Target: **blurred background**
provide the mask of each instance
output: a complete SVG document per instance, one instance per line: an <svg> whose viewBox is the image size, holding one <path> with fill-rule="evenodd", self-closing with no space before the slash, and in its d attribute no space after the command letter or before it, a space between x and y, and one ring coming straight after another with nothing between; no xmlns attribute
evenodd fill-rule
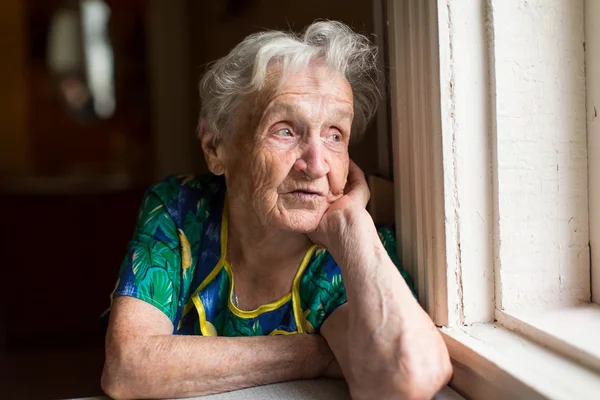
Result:
<svg viewBox="0 0 600 400"><path fill-rule="evenodd" d="M99 382L103 359L103 328L99 317L106 309L144 191L149 185L171 173L207 172L195 132L199 108L196 85L207 63L224 55L248 34L264 29L300 30L317 18L338 20L371 37L375 32L380 45L384 39L382 0L309 0L290 2L271 0L1 0L0 8L0 173L2 297L2 371L8 399L52 399L101 395ZM351 156L367 173L390 177L390 158L384 106L362 144L352 148Z"/></svg>

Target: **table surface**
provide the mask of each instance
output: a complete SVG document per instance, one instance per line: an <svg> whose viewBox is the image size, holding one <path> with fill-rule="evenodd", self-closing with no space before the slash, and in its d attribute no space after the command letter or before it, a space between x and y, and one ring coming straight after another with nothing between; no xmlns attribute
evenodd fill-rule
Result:
<svg viewBox="0 0 600 400"><path fill-rule="evenodd" d="M226 393L197 397L191 399L214 400L277 400L281 399L300 400L350 400L348 389L346 384L343 380L327 379L318 379L314 380L303 380L286 382L244 389ZM465 399L447 386L435 396L434 400L463 400ZM73 399L76 400L108 400L108 397L91 397L84 399Z"/></svg>

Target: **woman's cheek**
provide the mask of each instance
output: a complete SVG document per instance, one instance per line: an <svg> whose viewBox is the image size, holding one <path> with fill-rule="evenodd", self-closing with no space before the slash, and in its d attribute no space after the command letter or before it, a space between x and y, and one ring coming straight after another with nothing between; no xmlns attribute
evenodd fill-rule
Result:
<svg viewBox="0 0 600 400"><path fill-rule="evenodd" d="M332 188L332 192L336 195L343 195L345 187L347 182L349 169L349 164L350 160L348 155L346 154L343 156L338 158L333 164L331 168L332 177L331 182Z"/></svg>
<svg viewBox="0 0 600 400"><path fill-rule="evenodd" d="M289 173L289 169L288 164L290 164L291 157L284 152L277 151L271 148L267 148L259 153L252 164L253 164L255 171L255 175L265 186L278 186L285 178Z"/></svg>

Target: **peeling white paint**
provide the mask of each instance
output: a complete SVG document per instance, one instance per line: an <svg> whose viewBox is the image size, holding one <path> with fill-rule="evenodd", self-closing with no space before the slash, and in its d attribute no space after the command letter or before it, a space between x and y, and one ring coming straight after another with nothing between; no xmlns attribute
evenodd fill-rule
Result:
<svg viewBox="0 0 600 400"><path fill-rule="evenodd" d="M453 232L455 241L448 243L448 247L452 246L455 267L454 272L454 277L456 288L456 297L458 300L455 306L455 311L459 324L464 324L464 300L463 279L459 212L460 206L459 190L457 182L459 178L457 164L457 132L459 128L456 112L456 68L454 55L455 31L453 20L453 8L450 2L446 3L447 13L447 20L445 21L449 39L447 44L448 48L448 65L449 69L448 86L448 102L447 106L449 110L448 118L449 122L448 126L449 130L446 134L450 140L450 146L445 146L445 151L448 160L444 167L448 170L449 183L446 187L446 193L447 203L452 208L448 212L449 217L447 223L453 225L447 227L447 230ZM452 195L452 199L447 198Z"/></svg>
<svg viewBox="0 0 600 400"><path fill-rule="evenodd" d="M442 88L441 99L444 154L446 221L447 254L452 261L450 271L458 300L458 320L460 324L492 321L494 308L494 282L492 237L491 233L492 219L491 146L490 142L488 56L485 10L485 2L472 0L458 2L446 0L439 3L440 63Z"/></svg>
<svg viewBox="0 0 600 400"><path fill-rule="evenodd" d="M440 96L442 151L442 160L435 161L442 164L443 172L443 190L444 194L443 209L444 220L445 254L446 262L439 268L446 268L449 322L450 326L464 324L462 277L460 254L460 239L458 229L458 217L456 211L458 207L455 160L454 154L455 144L456 121L455 117L456 113L454 99L455 69L453 44L455 40L451 12L451 4L444 0L439 0L438 5L439 47L440 79Z"/></svg>

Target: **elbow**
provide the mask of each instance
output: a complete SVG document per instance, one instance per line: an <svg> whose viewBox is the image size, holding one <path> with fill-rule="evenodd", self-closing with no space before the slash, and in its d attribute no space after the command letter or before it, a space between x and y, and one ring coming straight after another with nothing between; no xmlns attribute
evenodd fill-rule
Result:
<svg viewBox="0 0 600 400"><path fill-rule="evenodd" d="M451 379L453 372L450 362L447 364L439 365L425 373L421 372L417 373L412 376L409 376L402 388L403 399L412 400L421 400L433 398Z"/></svg>
<svg viewBox="0 0 600 400"><path fill-rule="evenodd" d="M362 367L353 370L348 382L353 393L353 398L367 399L376 398L400 398L408 400L414 400L431 399L451 380L453 370L448 351L443 339L437 330L431 330L432 334L426 334L418 335L417 339L408 343L402 338L391 342L375 341L368 358L369 362L362 362ZM380 360L379 364L372 361ZM371 379L364 379L367 375Z"/></svg>
<svg viewBox="0 0 600 400"><path fill-rule="evenodd" d="M105 365L101 379L101 387L103 392L112 399L117 400L124 400L130 398L135 398L132 396L127 396L125 388L127 387L122 384L122 380L115 374L110 371L106 364Z"/></svg>
<svg viewBox="0 0 600 400"><path fill-rule="evenodd" d="M127 377L119 371L120 369L113 360L106 359L102 374L101 381L101 387L104 393L112 399L117 400L133 399L138 397L131 390L131 386L127 381Z"/></svg>
<svg viewBox="0 0 600 400"><path fill-rule="evenodd" d="M408 361L402 368L405 372L405 381L402 385L403 398L416 400L432 398L440 390L451 380L453 373L453 369L448 351L440 334L438 343L433 346L436 349L430 353L427 360L419 359Z"/></svg>
<svg viewBox="0 0 600 400"><path fill-rule="evenodd" d="M117 400L133 399L145 396L136 390L139 382L136 381L135 376L140 376L140 371L135 360L131 355L135 352L128 350L124 345L107 345L105 361L100 384L104 393L111 398ZM138 371L134 375L132 371Z"/></svg>

